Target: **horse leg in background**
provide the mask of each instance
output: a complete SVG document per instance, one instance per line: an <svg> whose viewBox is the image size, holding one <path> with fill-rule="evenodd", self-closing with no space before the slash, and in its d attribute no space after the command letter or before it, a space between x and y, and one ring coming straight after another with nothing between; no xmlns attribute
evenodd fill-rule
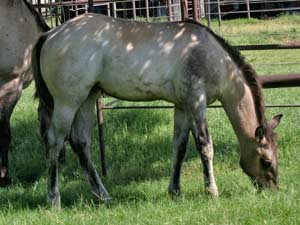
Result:
<svg viewBox="0 0 300 225"><path fill-rule="evenodd" d="M61 205L60 200L60 195L58 185L58 160L61 149L63 149L65 140L68 134L71 129L72 124L77 108L72 107L64 104L60 104L59 102L55 102L55 104L51 121L49 128L46 132L45 140L46 146L47 156L48 178L48 203L53 207L60 208Z"/></svg>
<svg viewBox="0 0 300 225"><path fill-rule="evenodd" d="M85 173L88 181L91 187L93 192L98 198L106 203L110 200L110 197L104 186L101 181L97 172L92 162L90 151L91 139L91 135L93 127L94 113L94 105L96 100L98 96L98 90L90 93L89 97L83 102L81 106L77 111L72 127L71 132L69 139L70 144L75 153L78 154L79 162Z"/></svg>
<svg viewBox="0 0 300 225"><path fill-rule="evenodd" d="M100 154L102 173L103 177L106 177L107 175L106 158L106 154L104 135L104 126L103 113L101 97L103 97L100 95L97 100L96 105L97 117L98 127L99 145Z"/></svg>
<svg viewBox="0 0 300 225"><path fill-rule="evenodd" d="M11 184L11 180L8 175L8 156L9 146L11 142L10 118L15 106L19 99L21 95L22 89L22 83L19 78L12 80L3 84L0 83L1 90L0 91L0 156L1 160L0 183L0 187L5 187Z"/></svg>
<svg viewBox="0 0 300 225"><path fill-rule="evenodd" d="M203 118L195 118L194 122L194 126L192 130L193 135L195 140L196 146L200 154L202 163L204 177L204 181L205 191L212 196L218 196L218 191L215 180L214 176L213 165L213 146L211 138L209 134L207 125L207 121L202 117ZM198 115L200 114L201 115L203 113L199 113Z"/></svg>
<svg viewBox="0 0 300 225"><path fill-rule="evenodd" d="M182 164L183 161L187 150L187 145L189 137L190 125L189 119L187 113L175 107L174 114L174 128L173 155L173 168L170 182L169 187L169 192L170 194L179 195L180 193L180 176Z"/></svg>

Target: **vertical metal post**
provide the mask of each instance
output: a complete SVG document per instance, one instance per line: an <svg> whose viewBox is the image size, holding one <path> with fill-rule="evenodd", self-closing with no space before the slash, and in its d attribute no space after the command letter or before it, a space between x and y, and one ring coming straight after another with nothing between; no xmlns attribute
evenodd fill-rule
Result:
<svg viewBox="0 0 300 225"><path fill-rule="evenodd" d="M103 113L101 99L101 95L97 100L96 105L97 113L98 129L99 139L100 157L101 161L102 175L105 176L107 175L106 159L106 155L105 152L106 152L104 140L104 126Z"/></svg>
<svg viewBox="0 0 300 225"><path fill-rule="evenodd" d="M205 18L205 10L206 12L205 4L205 0L200 0L200 7L199 5L200 11L199 9L200 12L200 16L199 14L200 17L200 21L204 16Z"/></svg>
<svg viewBox="0 0 300 225"><path fill-rule="evenodd" d="M132 1L133 15L133 19L136 20L136 7L135 0Z"/></svg>
<svg viewBox="0 0 300 225"><path fill-rule="evenodd" d="M58 7L56 6L54 7L55 19L55 26L58 26L59 25L58 12Z"/></svg>
<svg viewBox="0 0 300 225"><path fill-rule="evenodd" d="M220 28L221 24L221 18L222 20L221 15L222 17L221 13L220 0L217 0L218 8L218 24Z"/></svg>
<svg viewBox="0 0 300 225"><path fill-rule="evenodd" d="M187 9L188 11L187 6L187 0L181 0L181 19L184 20L188 19L188 13Z"/></svg>
<svg viewBox="0 0 300 225"><path fill-rule="evenodd" d="M107 16L111 16L110 5L110 3L107 3Z"/></svg>
<svg viewBox="0 0 300 225"><path fill-rule="evenodd" d="M192 0L193 10L193 17L194 21L199 22L199 18L198 7L198 0Z"/></svg>
<svg viewBox="0 0 300 225"><path fill-rule="evenodd" d="M172 0L168 0L168 9L169 17L169 21L173 21L172 16Z"/></svg>
<svg viewBox="0 0 300 225"><path fill-rule="evenodd" d="M249 0L246 0L247 10L247 14L249 20L251 18L250 11L250 7Z"/></svg>
<svg viewBox="0 0 300 225"><path fill-rule="evenodd" d="M210 0L207 0L207 14L208 26L210 29L211 25L211 16L210 11L211 13L210 6Z"/></svg>
<svg viewBox="0 0 300 225"><path fill-rule="evenodd" d="M149 0L145 0L146 8L146 20L149 21Z"/></svg>
<svg viewBox="0 0 300 225"><path fill-rule="evenodd" d="M72 5L73 11L75 7L75 14L77 18L78 14L78 6L77 4L74 6L73 7ZM85 14L88 10L88 7L85 6Z"/></svg>
<svg viewBox="0 0 300 225"><path fill-rule="evenodd" d="M88 0L88 11L89 13L93 13L94 11L94 0Z"/></svg>
<svg viewBox="0 0 300 225"><path fill-rule="evenodd" d="M38 11L41 16L42 14L42 13L40 5L41 4L41 0L37 0L38 6L39 4Z"/></svg>
<svg viewBox="0 0 300 225"><path fill-rule="evenodd" d="M116 6L116 2L111 3L113 4L113 17L116 18L117 17Z"/></svg>

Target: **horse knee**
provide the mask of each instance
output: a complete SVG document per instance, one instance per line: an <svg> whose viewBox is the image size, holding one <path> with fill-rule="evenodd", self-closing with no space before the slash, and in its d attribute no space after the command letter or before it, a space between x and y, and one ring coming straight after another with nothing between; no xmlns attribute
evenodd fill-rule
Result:
<svg viewBox="0 0 300 225"><path fill-rule="evenodd" d="M209 143L201 149L201 155L203 155L206 159L211 160L213 159L213 154L214 156L213 149L211 143Z"/></svg>

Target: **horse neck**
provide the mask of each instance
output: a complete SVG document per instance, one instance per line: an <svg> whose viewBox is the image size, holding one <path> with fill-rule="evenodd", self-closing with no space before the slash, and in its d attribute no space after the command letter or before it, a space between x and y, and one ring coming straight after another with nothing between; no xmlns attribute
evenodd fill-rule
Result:
<svg viewBox="0 0 300 225"><path fill-rule="evenodd" d="M260 125L257 116L256 112L256 108L251 90L249 86L245 80L241 75L235 75L230 82L228 86L224 92L223 92L221 101L225 111L231 123L241 146L247 145L255 140L255 134L256 128Z"/></svg>

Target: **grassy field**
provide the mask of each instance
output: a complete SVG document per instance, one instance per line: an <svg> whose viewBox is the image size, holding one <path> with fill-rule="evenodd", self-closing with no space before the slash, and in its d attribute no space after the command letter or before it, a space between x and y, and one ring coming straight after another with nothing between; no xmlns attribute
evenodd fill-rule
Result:
<svg viewBox="0 0 300 225"><path fill-rule="evenodd" d="M32 84L24 93L12 117L12 127L13 139L10 155L10 172L14 182L11 187L0 190L0 224L124 224L270 224L300 224L300 159L299 155L300 145L300 125L299 108L267 108L267 116L269 120L274 114L283 113L284 117L277 131L279 138L278 142L280 169L280 188L278 192L268 191L258 194L239 166L238 144L230 124L222 109L208 109L209 128L213 138L215 151L215 174L221 197L212 199L204 194L202 171L199 158L192 141L188 145L189 150L183 167L182 184L182 195L174 200L170 198L167 191L169 176L171 172L173 115L172 110L130 110L108 111L104 112L109 176L103 180L114 201L109 207L98 202L91 192L75 157L70 148L67 149L67 163L60 168L60 189L62 197L62 210L53 210L46 207L46 180L45 155L40 142L36 110L37 102L32 99L34 89ZM241 20L225 21L221 30L213 23L215 31L222 34L233 44L272 43L288 43L300 40L300 16L283 16L272 20ZM285 50L283 51L253 51L243 52L249 62L251 62L260 74L300 73L299 50ZM300 102L300 89L296 88L264 90L266 104L291 104ZM92 152L96 166L100 170L97 130L95 125ZM286 62L299 62L295 65L275 65ZM165 104L163 101L148 104Z"/></svg>

